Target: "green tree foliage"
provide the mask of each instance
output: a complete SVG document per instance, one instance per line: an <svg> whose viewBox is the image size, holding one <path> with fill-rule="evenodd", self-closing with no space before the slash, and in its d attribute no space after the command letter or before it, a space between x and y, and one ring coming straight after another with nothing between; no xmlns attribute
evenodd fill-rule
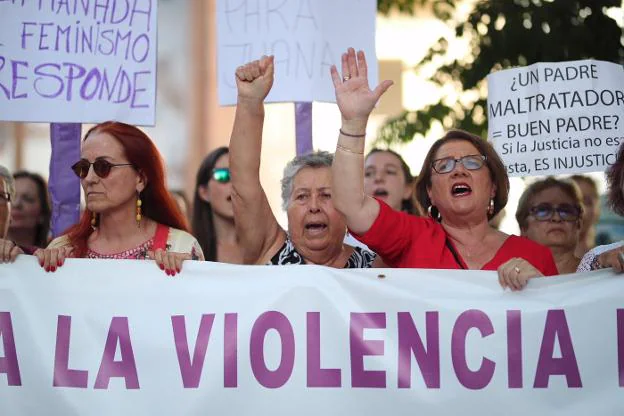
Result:
<svg viewBox="0 0 624 416"><path fill-rule="evenodd" d="M483 137L487 137L486 76L497 70L518 66L524 66L539 62L556 62L591 58L624 64L624 38L621 26L624 22L617 22L604 13L610 8L623 6L621 0L494 0L478 2L465 21L455 24L456 37L465 37L469 42L469 56L440 66L430 81L439 86L454 85L465 99L450 103L446 96L436 103L414 112L407 111L386 123L380 130L378 138L382 143L409 142L418 134L424 135L437 120L446 128L460 128L478 134ZM418 6L431 6L437 17L446 20L444 16L450 16L459 1L451 0L378 0L378 10L383 13L395 10L413 13ZM440 38L430 49L426 56L416 67L415 72L442 59L448 51L448 39Z"/></svg>

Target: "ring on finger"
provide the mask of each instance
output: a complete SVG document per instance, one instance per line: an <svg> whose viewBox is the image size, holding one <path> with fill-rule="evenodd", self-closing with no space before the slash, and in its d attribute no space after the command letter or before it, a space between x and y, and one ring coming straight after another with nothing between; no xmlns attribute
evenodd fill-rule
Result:
<svg viewBox="0 0 624 416"><path fill-rule="evenodd" d="M347 74L348 75L344 75L342 79L343 79L343 82L345 82L349 80L350 78L351 80L351 76Z"/></svg>
<svg viewBox="0 0 624 416"><path fill-rule="evenodd" d="M514 270L516 273L516 274L520 274L520 269L517 265L516 267L515 265Z"/></svg>

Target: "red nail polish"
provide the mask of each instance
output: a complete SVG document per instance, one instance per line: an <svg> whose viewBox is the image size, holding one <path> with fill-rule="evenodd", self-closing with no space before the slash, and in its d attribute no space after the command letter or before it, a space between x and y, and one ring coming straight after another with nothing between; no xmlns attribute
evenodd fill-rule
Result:
<svg viewBox="0 0 624 416"><path fill-rule="evenodd" d="M55 272L56 268L56 266L51 266L51 268L50 268L52 272Z"/></svg>
<svg viewBox="0 0 624 416"><path fill-rule="evenodd" d="M161 270L165 270L164 264L160 264L159 266Z"/></svg>
<svg viewBox="0 0 624 416"><path fill-rule="evenodd" d="M181 269L180 268L176 268L177 273L180 273L181 271Z"/></svg>
<svg viewBox="0 0 624 416"><path fill-rule="evenodd" d="M50 272L50 267L45 267L45 271L48 272Z"/></svg>

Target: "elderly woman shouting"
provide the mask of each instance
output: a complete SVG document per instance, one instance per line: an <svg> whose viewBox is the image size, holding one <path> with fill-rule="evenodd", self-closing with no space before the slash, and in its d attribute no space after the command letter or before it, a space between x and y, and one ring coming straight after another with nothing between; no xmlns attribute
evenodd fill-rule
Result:
<svg viewBox="0 0 624 416"><path fill-rule="evenodd" d="M365 195L363 187L363 161L364 139L368 117L376 102L391 85L391 81L383 81L373 92L368 87L367 68L364 53L350 50L342 56L342 78L334 66L331 71L342 121L333 170L334 204L345 216L349 229L388 264L395 267L498 270L500 285L516 290L523 288L531 277L558 274L552 255L548 249L525 238L507 235L491 227L487 221L504 207L507 201L509 183L504 166L491 145L477 137L462 131L450 131L433 145L426 158L416 188L417 199L430 214L429 218L417 217L393 210L383 202Z"/></svg>
<svg viewBox="0 0 624 416"><path fill-rule="evenodd" d="M281 228L271 210L259 178L260 156L264 115L264 100L272 87L274 70L273 57L265 57L237 69L236 74L238 97L235 120L230 143L230 166L232 178L232 198L236 231L243 250L244 264L316 264L339 268L357 268L374 266L376 256L369 251L345 245L343 241L346 231L346 225L343 217L334 207L332 202L331 173L332 155L326 152L319 152L297 157L286 166L282 183L282 201L288 217L288 232Z"/></svg>

